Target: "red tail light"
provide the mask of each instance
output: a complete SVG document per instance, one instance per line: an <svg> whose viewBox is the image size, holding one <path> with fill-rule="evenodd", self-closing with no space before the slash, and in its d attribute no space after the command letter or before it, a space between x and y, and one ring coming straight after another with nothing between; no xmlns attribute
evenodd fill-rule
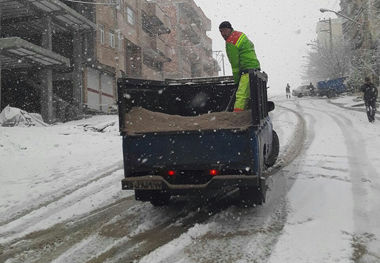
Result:
<svg viewBox="0 0 380 263"><path fill-rule="evenodd" d="M213 169L212 168L209 172L210 175L215 176L219 174L219 170Z"/></svg>
<svg viewBox="0 0 380 263"><path fill-rule="evenodd" d="M169 170L168 173L169 176L174 176L176 174L174 170Z"/></svg>

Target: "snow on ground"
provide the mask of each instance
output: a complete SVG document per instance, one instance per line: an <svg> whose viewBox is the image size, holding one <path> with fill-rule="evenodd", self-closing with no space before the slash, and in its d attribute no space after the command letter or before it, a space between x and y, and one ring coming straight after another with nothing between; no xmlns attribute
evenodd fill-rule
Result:
<svg viewBox="0 0 380 263"><path fill-rule="evenodd" d="M335 98L331 99L331 102L334 103L342 105L343 107L350 108L360 108L364 109L365 108L363 98L362 100L362 95L357 96L351 95L345 95L347 96L342 96Z"/></svg>
<svg viewBox="0 0 380 263"><path fill-rule="evenodd" d="M353 111L346 108L357 109L362 102L354 97L347 96L332 100L332 105L325 99L294 99L277 101L276 110L272 113L274 128L278 133L281 143L279 164L290 149L296 129L300 128L301 122L306 125L307 137L301 153L295 161L281 171L280 175L289 179L289 191L286 197L288 211L285 226L275 233L277 221L265 216L273 205L269 204L253 209L242 210L232 206L212 216L204 222L193 225L186 232L143 257L140 262L193 262L229 259L233 262L251 262L253 257L259 262L273 263L334 262L380 262L379 248L380 244L380 183L378 150L380 146L380 122L368 123L365 112ZM123 178L121 140L118 131L116 116L98 116L88 119L46 127L0 127L0 244L34 231L44 229L57 223L69 220L133 194L131 191L121 191L119 181ZM75 254L78 262L98 253L105 247L110 248L128 238L110 239L94 234L83 240L61 255L55 262L69 262ZM150 228L170 216L162 209L156 210L147 204L138 206L127 212L136 214L149 220L136 219L132 226L138 233ZM305 118L303 123L299 116Z"/></svg>
<svg viewBox="0 0 380 263"><path fill-rule="evenodd" d="M120 181L123 177L121 138L118 132L118 116L97 116L87 119L60 124L47 127L0 127L0 225L13 220L10 224L0 227L0 236L10 231L22 233L43 229L74 216L88 212L125 195L120 191Z"/></svg>
<svg viewBox="0 0 380 263"><path fill-rule="evenodd" d="M296 263L309 262L380 262L380 209L380 159L378 155L380 144L380 123L369 123L365 112L352 111L329 104L324 100L310 100L306 99L283 103L287 106L296 109L305 116L308 127L309 136L302 155L288 168L290 177L296 180L287 195L289 206L288 218L282 234L270 258L269 263L288 262ZM354 97L343 97L332 101L346 108L355 108L360 102Z"/></svg>

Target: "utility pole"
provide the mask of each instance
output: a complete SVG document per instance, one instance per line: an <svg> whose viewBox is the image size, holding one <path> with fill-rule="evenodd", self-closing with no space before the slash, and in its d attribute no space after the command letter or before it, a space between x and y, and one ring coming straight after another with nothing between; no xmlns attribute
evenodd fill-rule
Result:
<svg viewBox="0 0 380 263"><path fill-rule="evenodd" d="M225 71L224 58L224 53L222 53L222 66L223 72L223 76L225 76Z"/></svg>
<svg viewBox="0 0 380 263"><path fill-rule="evenodd" d="M223 76L225 76L225 70L224 59L224 55L223 51L219 50L217 51L213 51L211 52L215 53L215 59L218 63L219 65L219 55L221 58L222 68L223 72ZM214 60L214 71L216 71L216 65Z"/></svg>
<svg viewBox="0 0 380 263"><path fill-rule="evenodd" d="M330 44L330 49L332 52L333 48L333 42L332 27L332 22L330 17L329 19L329 28Z"/></svg>

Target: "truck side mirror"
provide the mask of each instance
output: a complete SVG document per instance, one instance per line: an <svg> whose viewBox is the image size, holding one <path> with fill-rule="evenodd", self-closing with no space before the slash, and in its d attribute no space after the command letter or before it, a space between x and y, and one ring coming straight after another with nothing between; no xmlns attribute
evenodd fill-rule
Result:
<svg viewBox="0 0 380 263"><path fill-rule="evenodd" d="M275 105L273 101L269 101L267 102L267 106L268 112L274 111L273 110L275 109Z"/></svg>

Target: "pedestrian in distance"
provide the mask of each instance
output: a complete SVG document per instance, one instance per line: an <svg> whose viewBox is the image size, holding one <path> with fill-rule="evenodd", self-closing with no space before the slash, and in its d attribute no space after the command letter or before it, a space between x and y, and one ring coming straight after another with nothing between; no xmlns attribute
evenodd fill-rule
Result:
<svg viewBox="0 0 380 263"><path fill-rule="evenodd" d="M250 83L248 71L252 69L260 70L260 64L255 52L254 45L248 38L244 33L234 30L232 26L229 21L225 21L220 24L219 29L222 36L226 42L226 50L227 56L231 65L235 84L239 86L236 92L236 97L234 105L234 112L242 111L249 108L250 90Z"/></svg>
<svg viewBox="0 0 380 263"><path fill-rule="evenodd" d="M365 103L367 115L369 122L374 122L375 120L376 106L376 102L378 95L378 90L375 86L371 81L370 77L366 77L365 79L365 83L361 86L361 91L365 93L363 98Z"/></svg>
<svg viewBox="0 0 380 263"><path fill-rule="evenodd" d="M313 96L315 95L315 88L313 84L312 83L311 81L308 87L310 91L310 95Z"/></svg>
<svg viewBox="0 0 380 263"><path fill-rule="evenodd" d="M291 94L290 87L289 83L287 83L286 88L286 98L289 99L291 98Z"/></svg>

